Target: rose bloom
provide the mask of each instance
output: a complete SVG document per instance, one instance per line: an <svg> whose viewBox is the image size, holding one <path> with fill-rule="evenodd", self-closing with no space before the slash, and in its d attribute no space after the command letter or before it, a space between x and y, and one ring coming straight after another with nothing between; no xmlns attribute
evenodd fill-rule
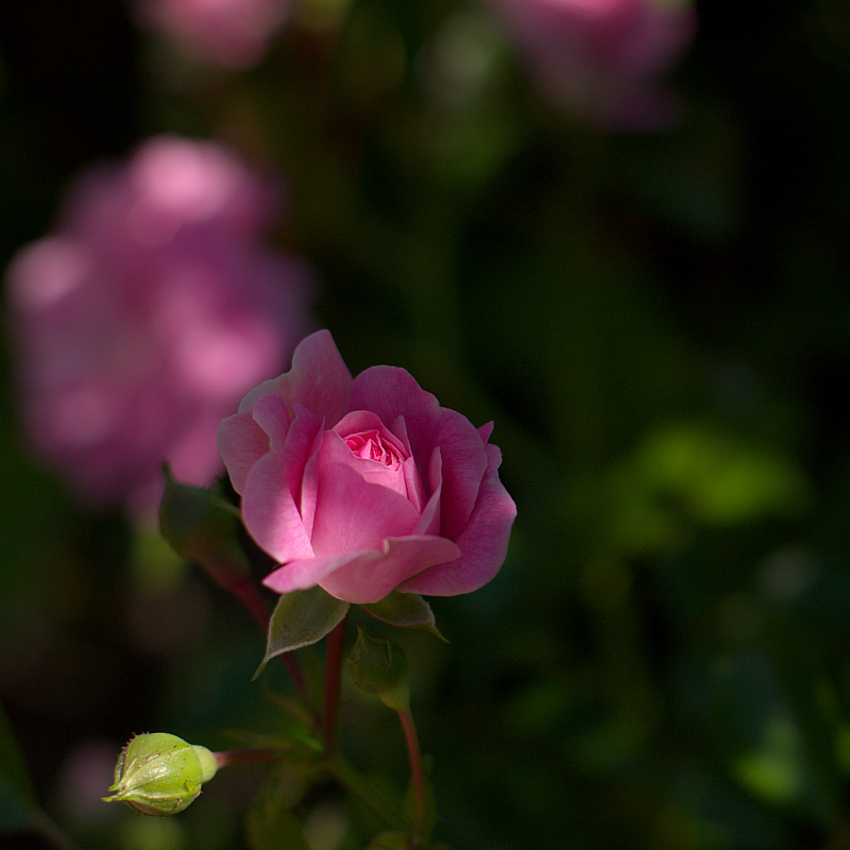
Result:
<svg viewBox="0 0 850 850"><path fill-rule="evenodd" d="M292 0L136 0L139 17L144 22L162 31L225 66L235 69L244 69L257 63L264 55L272 38L283 25L290 11Z"/></svg>
<svg viewBox="0 0 850 850"><path fill-rule="evenodd" d="M440 407L435 397L421 389L408 371L377 365L353 379L327 330L306 338L295 351L291 371L259 385L243 399L236 414L224 420L219 431L219 447L234 486L242 498L243 523L260 547L282 564L263 581L279 594L318 586L339 599L356 604L375 603L394 590L446 597L476 590L492 578L503 563L516 507L499 480L500 450L488 442L493 423L477 429L460 413Z"/></svg>
<svg viewBox="0 0 850 850"><path fill-rule="evenodd" d="M98 507L122 502L140 511L154 507L162 488L161 464L168 459L178 480L206 485L222 467L215 442L218 425L250 387L285 363L305 329L306 303L310 289L308 272L299 260L267 250L258 240L274 216L273 187L216 144L162 136L145 143L128 164L99 167L84 175L70 196L57 232L23 249L11 262L6 279L23 421L34 448L74 486L81 496Z"/></svg>
<svg viewBox="0 0 850 850"><path fill-rule="evenodd" d="M666 123L674 111L671 97L659 80L692 41L696 28L696 15L690 0L487 0L505 24L549 96L602 123L624 129L652 128Z"/></svg>

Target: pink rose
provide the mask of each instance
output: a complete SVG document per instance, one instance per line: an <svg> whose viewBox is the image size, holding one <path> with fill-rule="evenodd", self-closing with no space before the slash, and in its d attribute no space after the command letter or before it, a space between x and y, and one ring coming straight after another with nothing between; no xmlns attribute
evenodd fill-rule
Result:
<svg viewBox="0 0 850 850"><path fill-rule="evenodd" d="M272 37L283 26L292 5L291 0L135 0L142 20L162 30L225 66L236 69L244 69L257 63L265 53Z"/></svg>
<svg viewBox="0 0 850 850"><path fill-rule="evenodd" d="M696 29L696 16L690 0L487 0L499 17L503 20L549 96L601 122L625 129L654 127L665 123L671 115L672 102L658 78L675 62L691 41Z"/></svg>
<svg viewBox="0 0 850 850"><path fill-rule="evenodd" d="M9 267L7 280L23 418L33 447L89 501L99 506L121 502L141 511L156 505L162 487L161 464L167 459L179 480L205 486L222 467L215 440L219 423L250 387L285 363L304 330L310 277L301 261L267 250L258 238L272 224L274 187L216 144L162 136L143 145L128 164L94 168L79 181L64 210L64 221L55 233L23 249Z"/></svg>
<svg viewBox="0 0 850 850"><path fill-rule="evenodd" d="M372 367L353 380L328 331L320 331L305 339L296 349L290 371L255 388L242 400L238 413L224 420L219 431L220 450L234 487L241 494L243 522L259 546L283 565L265 578L265 585L282 594L319 585L332 596L356 604L376 603L394 590L446 596L472 592L491 580L503 563L516 507L498 478L501 452L488 442L493 423L477 429L460 413L440 407L434 395L424 392L406 370L387 366Z"/></svg>

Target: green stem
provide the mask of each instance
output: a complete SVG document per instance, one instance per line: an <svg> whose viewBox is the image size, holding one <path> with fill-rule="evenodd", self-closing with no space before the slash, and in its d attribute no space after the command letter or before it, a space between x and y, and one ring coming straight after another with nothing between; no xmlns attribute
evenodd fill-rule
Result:
<svg viewBox="0 0 850 850"><path fill-rule="evenodd" d="M407 745L411 768L411 779L414 791L415 805L415 813L414 826L417 832L424 830L425 811L424 798L424 781L420 746L416 729L411 712L399 710L398 714L401 721Z"/></svg>
<svg viewBox="0 0 850 850"><path fill-rule="evenodd" d="M341 683L341 669L348 618L347 614L343 619L329 634L326 649L325 688L324 723L324 740L325 750L328 755L332 755L335 747Z"/></svg>
<svg viewBox="0 0 850 850"><path fill-rule="evenodd" d="M341 757L336 757L326 764L327 769L342 786L366 805L391 829L402 832L409 832L410 824L398 807L386 799L380 791L364 776L351 765Z"/></svg>

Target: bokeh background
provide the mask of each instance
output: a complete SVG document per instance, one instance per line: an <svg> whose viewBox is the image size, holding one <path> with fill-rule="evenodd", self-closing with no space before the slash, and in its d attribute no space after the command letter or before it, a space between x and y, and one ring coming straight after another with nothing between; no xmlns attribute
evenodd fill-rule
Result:
<svg viewBox="0 0 850 850"><path fill-rule="evenodd" d="M506 565L490 586L470 596L432 601L449 646L421 633L401 635L412 669L414 706L424 750L432 756L442 839L453 848L838 848L850 846L850 442L850 14L842 0L699 2L694 36L653 75L676 102L669 113L627 126L598 92L580 103L554 92L494 4L464 0L301 0L256 57L221 60L174 38L117 0L40 0L0 4L0 266L54 228L70 188L85 170L104 159L125 161L145 139L165 133L212 140L279 174L286 198L268 245L304 257L316 274L311 327L329 327L354 374L377 362L403 366L443 402L479 424L494 419L504 481L520 509ZM71 846L131 850L226 850L247 846L241 820L264 769L228 770L182 816L153 820L101 802L118 748L135 732L166 730L215 749L233 745L227 730L272 730L279 712L268 693L283 681L250 682L264 643L246 614L194 567L180 563L121 504L93 510L31 449L19 406L13 319L3 344L0 468L0 845L23 848ZM406 781L401 732L381 705L347 691L341 735L351 758L380 781ZM371 826L330 787L304 810L316 850L365 847ZM43 811L37 815L21 805L22 761Z"/></svg>

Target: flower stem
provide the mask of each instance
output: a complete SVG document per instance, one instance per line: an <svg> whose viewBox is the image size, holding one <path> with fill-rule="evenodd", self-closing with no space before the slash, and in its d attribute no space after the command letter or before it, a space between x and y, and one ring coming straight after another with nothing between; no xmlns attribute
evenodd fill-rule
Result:
<svg viewBox="0 0 850 850"><path fill-rule="evenodd" d="M325 750L328 755L332 754L335 747L341 683L341 668L348 618L347 614L343 619L328 635L326 650L325 688L324 721L324 740Z"/></svg>
<svg viewBox="0 0 850 850"><path fill-rule="evenodd" d="M212 753L219 769L237 764L243 764L274 761L284 758L281 750L277 748L243 748Z"/></svg>
<svg viewBox="0 0 850 850"><path fill-rule="evenodd" d="M398 711L407 745L411 768L411 779L414 791L415 809L414 826L417 832L424 830L425 820L424 781L420 746L417 733L410 709Z"/></svg>

